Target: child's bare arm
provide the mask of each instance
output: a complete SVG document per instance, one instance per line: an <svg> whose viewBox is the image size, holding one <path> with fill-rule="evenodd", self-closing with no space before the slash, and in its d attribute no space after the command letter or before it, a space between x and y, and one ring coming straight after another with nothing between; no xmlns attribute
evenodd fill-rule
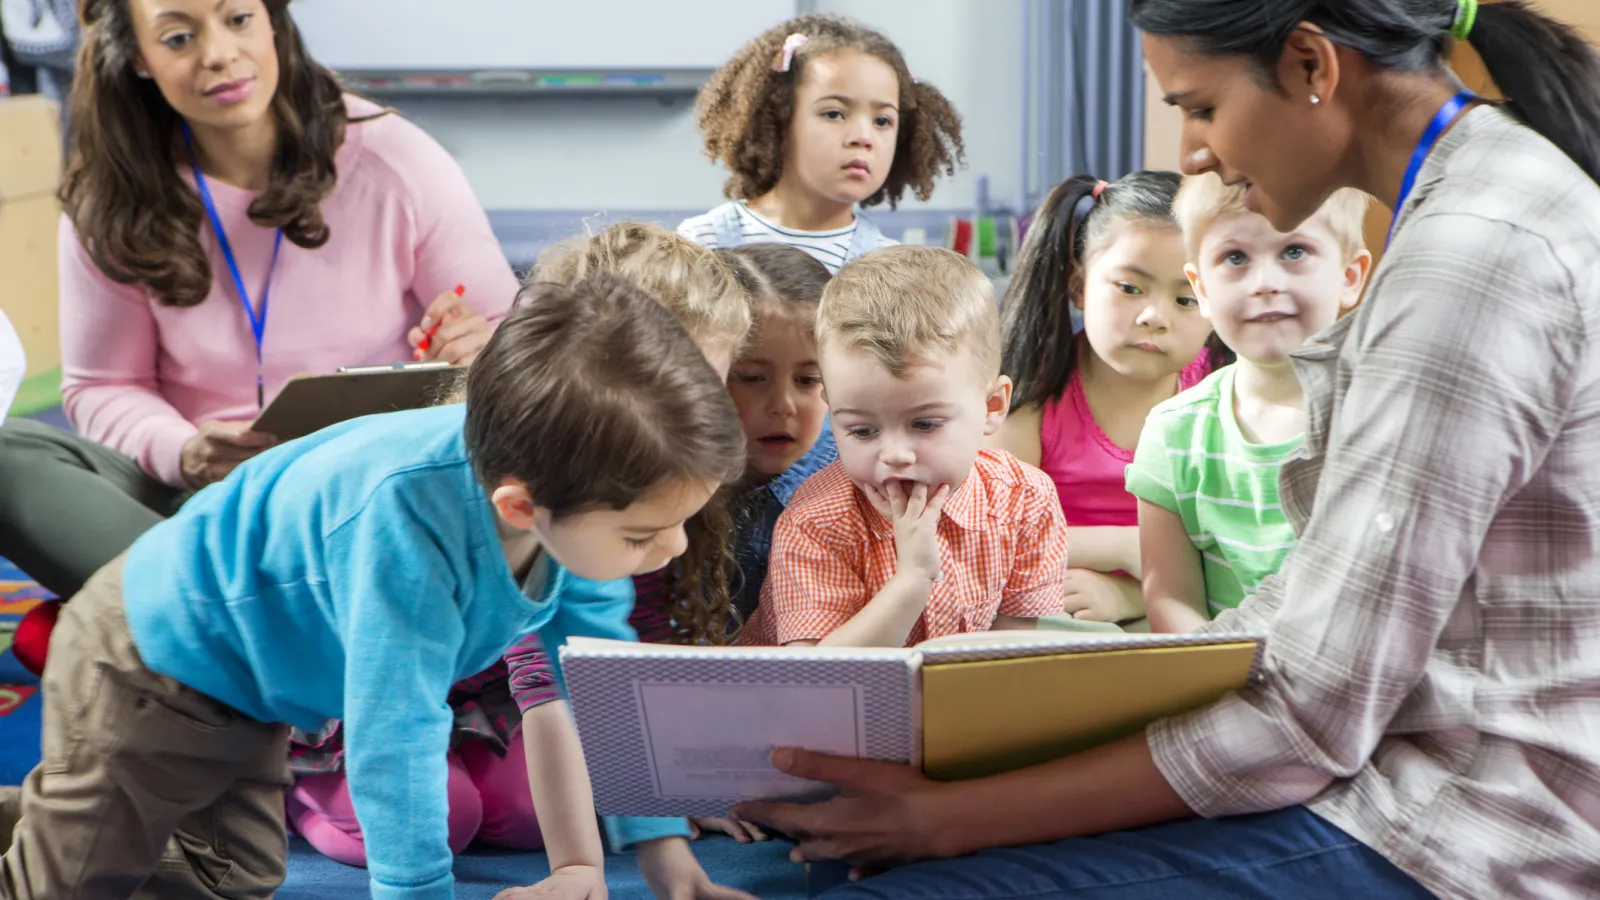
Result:
<svg viewBox="0 0 1600 900"><path fill-rule="evenodd" d="M556 700L530 708L523 714L523 732L530 792L539 817L552 873L569 866L588 866L603 874L603 851L600 833L595 823L593 794L580 742L566 701Z"/></svg>
<svg viewBox="0 0 1600 900"><path fill-rule="evenodd" d="M898 647L904 645L927 606L935 581L939 578L941 565L937 540L937 528L944 503L950 492L949 486L932 487L918 484L907 496L896 483L890 485L888 496L881 494L872 486L862 486L868 498L894 525L897 559L895 573L884 587L850 620L820 640L820 646L875 647Z"/></svg>
<svg viewBox="0 0 1600 900"><path fill-rule="evenodd" d="M799 647L827 646L834 647L899 647L905 644L930 599L933 582L926 578L917 578L905 571L895 575L858 613L821 639L804 639L789 641L784 646Z"/></svg>
<svg viewBox="0 0 1600 900"><path fill-rule="evenodd" d="M1139 528L1134 526L1068 526L1071 567L1106 573L1125 572L1137 579L1142 575L1142 559Z"/></svg>
<svg viewBox="0 0 1600 900"><path fill-rule="evenodd" d="M933 580L925 575L909 571L899 571L890 580L852 619L815 643L824 646L857 647L899 647L905 644L926 606L931 595ZM793 642L797 645L806 645L813 642Z"/></svg>
<svg viewBox="0 0 1600 900"><path fill-rule="evenodd" d="M1182 519L1171 511L1141 498L1138 503L1144 578L1142 582L1146 611L1152 631L1162 633L1189 633L1197 630L1207 622L1205 581L1201 560L1190 539Z"/></svg>

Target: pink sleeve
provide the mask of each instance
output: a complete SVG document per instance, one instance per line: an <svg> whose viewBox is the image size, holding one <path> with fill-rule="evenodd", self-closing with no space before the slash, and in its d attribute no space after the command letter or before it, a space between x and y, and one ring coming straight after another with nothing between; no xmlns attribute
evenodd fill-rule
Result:
<svg viewBox="0 0 1600 900"><path fill-rule="evenodd" d="M538 633L534 632L523 637L506 653L503 659L508 671L509 690L519 709L524 713L537 706L559 699L561 695L555 677L551 660Z"/></svg>
<svg viewBox="0 0 1600 900"><path fill-rule="evenodd" d="M71 222L63 215L59 232L60 311L63 408L80 434L132 458L148 473L171 486L183 486L180 464L182 446L198 431L157 390L159 343L156 322L145 293L136 286L118 284L104 275L85 251Z"/></svg>
<svg viewBox="0 0 1600 900"><path fill-rule="evenodd" d="M674 632L671 616L666 569L633 577L636 601L628 622L637 633L639 641L650 643L666 643L672 639Z"/></svg>
<svg viewBox="0 0 1600 900"><path fill-rule="evenodd" d="M466 288L464 299L473 308L497 325L508 313L521 286L490 226L486 213L456 160L439 144L413 125L415 132L406 166L419 239L415 249L415 266L411 289L421 308L426 308L437 296L461 284Z"/></svg>
<svg viewBox="0 0 1600 900"><path fill-rule="evenodd" d="M522 712L561 697L553 669L553 662L546 650L539 634L535 632L522 638L503 657L508 673L510 693ZM668 606L667 581L663 570L634 578L635 604L628 620L642 642L667 642L672 636L673 631Z"/></svg>

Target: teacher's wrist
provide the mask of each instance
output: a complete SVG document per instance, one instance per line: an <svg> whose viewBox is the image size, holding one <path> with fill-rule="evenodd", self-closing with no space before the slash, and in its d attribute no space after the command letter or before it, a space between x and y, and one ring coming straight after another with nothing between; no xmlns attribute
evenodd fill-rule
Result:
<svg viewBox="0 0 1600 900"><path fill-rule="evenodd" d="M189 442L198 432L197 426L184 419L175 419L169 422L163 422L151 436L139 461L146 472L168 486L180 489L190 489L184 469L183 460L184 452Z"/></svg>
<svg viewBox="0 0 1600 900"><path fill-rule="evenodd" d="M934 858L948 858L968 855L988 847L981 837L989 831L984 822L981 789L984 779L952 782L930 782L930 788L916 805L915 813L925 829L923 840L927 854Z"/></svg>

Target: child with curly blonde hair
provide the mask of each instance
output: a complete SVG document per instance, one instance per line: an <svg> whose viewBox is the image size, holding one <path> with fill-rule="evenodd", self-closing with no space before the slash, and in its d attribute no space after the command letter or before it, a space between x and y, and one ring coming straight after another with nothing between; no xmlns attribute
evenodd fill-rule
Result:
<svg viewBox="0 0 1600 900"><path fill-rule="evenodd" d="M951 175L964 158L960 115L935 87L914 79L899 49L882 34L840 18L808 14L783 22L752 40L716 72L700 94L696 110L707 156L731 170L723 192L731 201L681 223L678 233L708 247L723 248L758 242L781 242L802 248L835 273L846 261L894 242L856 209L888 202L893 209L908 190L927 201L940 174Z"/></svg>

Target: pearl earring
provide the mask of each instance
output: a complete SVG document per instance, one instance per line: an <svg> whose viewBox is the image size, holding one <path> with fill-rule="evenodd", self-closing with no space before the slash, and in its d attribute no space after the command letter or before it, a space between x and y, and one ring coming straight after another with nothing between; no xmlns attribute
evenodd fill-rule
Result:
<svg viewBox="0 0 1600 900"><path fill-rule="evenodd" d="M1310 101L1313 106L1318 106L1321 104L1322 100L1320 96L1316 94L1312 94L1310 97Z"/></svg>

